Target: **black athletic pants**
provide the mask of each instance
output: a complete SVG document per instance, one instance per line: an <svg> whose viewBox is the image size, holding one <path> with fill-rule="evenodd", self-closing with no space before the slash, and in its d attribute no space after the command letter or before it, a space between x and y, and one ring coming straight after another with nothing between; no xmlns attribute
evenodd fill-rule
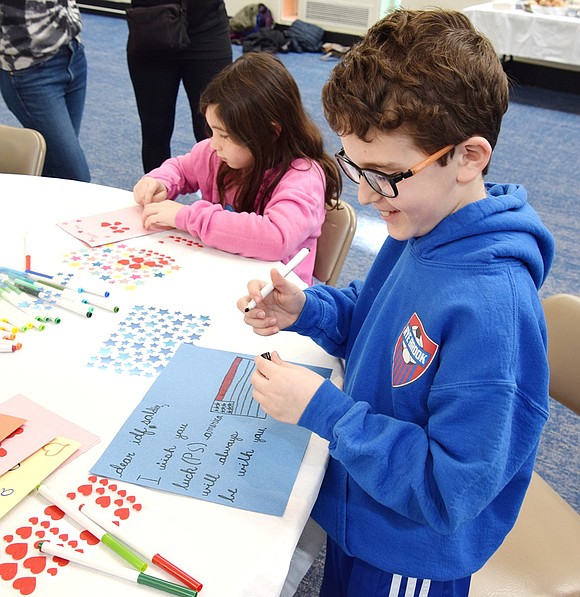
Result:
<svg viewBox="0 0 580 597"><path fill-rule="evenodd" d="M137 57L128 53L128 67L135 94L141 124L142 142L142 160L145 173L159 166L171 156L170 144L175 122L176 104L180 83L183 81L191 109L195 139L199 141L208 137L205 119L199 112L198 106L201 93L210 80L223 68L231 62L231 58L217 59L206 59L163 57Z"/></svg>

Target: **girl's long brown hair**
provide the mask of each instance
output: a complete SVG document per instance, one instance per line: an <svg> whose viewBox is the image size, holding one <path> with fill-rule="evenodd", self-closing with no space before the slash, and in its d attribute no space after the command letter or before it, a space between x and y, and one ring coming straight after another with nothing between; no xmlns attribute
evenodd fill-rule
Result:
<svg viewBox="0 0 580 597"><path fill-rule="evenodd" d="M287 69L274 55L267 53L249 53L243 55L219 73L208 85L200 98L200 110L204 115L209 105L215 105L216 112L233 141L248 148L254 157L252 167L242 170L234 170L222 161L217 174L217 181L221 202L225 205L225 194L228 189L235 189L234 207L239 212L255 212L262 214L276 186L297 158L303 158L320 163L326 177L325 203L331 207L337 202L341 191L341 176L337 165L333 158L324 151L322 134L305 112L297 84ZM268 169L274 169L274 175L265 182L264 177ZM266 186L260 194L260 188L264 181Z"/></svg>

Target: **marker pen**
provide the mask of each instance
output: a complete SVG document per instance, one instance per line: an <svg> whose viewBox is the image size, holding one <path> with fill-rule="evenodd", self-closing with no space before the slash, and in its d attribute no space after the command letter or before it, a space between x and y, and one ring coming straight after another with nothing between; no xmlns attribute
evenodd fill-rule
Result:
<svg viewBox="0 0 580 597"><path fill-rule="evenodd" d="M284 278L285 278L308 256L311 251L307 248L302 248L285 266L281 273ZM263 299L267 297L275 288L271 281L260 290ZM256 307L256 302L252 299L245 309L245 313Z"/></svg>
<svg viewBox="0 0 580 597"><path fill-rule="evenodd" d="M38 547L39 551L45 554L54 556L79 564L88 568L136 583L144 585L176 595L184 597L197 597L197 591L164 580L144 573L120 566L109 564L100 560L97 562L85 554L81 553L70 548L57 545L48 541L40 541Z"/></svg>
<svg viewBox="0 0 580 597"><path fill-rule="evenodd" d="M147 568L148 564L106 532L106 531L82 513L72 504L68 500L47 487L48 486L42 484L37 487L37 491L44 497L59 508L79 525L88 531L135 568L142 572Z"/></svg>
<svg viewBox="0 0 580 597"><path fill-rule="evenodd" d="M8 353L15 352L20 348L16 346L18 345L13 344L7 345L9 344L4 344L0 343L0 353ZM21 343L20 346L21 348Z"/></svg>
<svg viewBox="0 0 580 597"><path fill-rule="evenodd" d="M196 591L200 591L204 585L169 561L153 549L147 546L142 544L141 540L137 541L122 530L94 507L90 505L86 504L80 507L82 512L109 533L150 561L158 566L182 582Z"/></svg>

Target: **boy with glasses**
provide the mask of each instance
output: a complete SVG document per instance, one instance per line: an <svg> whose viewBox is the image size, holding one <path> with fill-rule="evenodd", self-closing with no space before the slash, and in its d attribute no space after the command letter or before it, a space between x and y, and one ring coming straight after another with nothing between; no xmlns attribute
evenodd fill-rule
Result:
<svg viewBox="0 0 580 597"><path fill-rule="evenodd" d="M322 596L468 596L471 575L484 565L513 526L530 480L541 431L548 416L548 373L545 324L538 293L553 259L554 240L527 201L525 188L514 184L488 184L483 181L508 103L508 82L490 42L460 12L441 10L416 11L398 10L379 21L334 69L322 92L326 117L344 145L337 158L346 175L359 185L359 202L376 206L390 233L363 283L357 280L342 290L320 285L302 291L272 269L273 292L262 300L263 281L249 282L249 294L237 302L242 312L251 298L258 304L244 316L257 334L272 335L285 328L308 336L346 363L343 391L310 370L285 362L274 352L269 360L257 356L253 394L267 413L280 420L308 428L329 441L330 462L312 516L328 534Z"/></svg>

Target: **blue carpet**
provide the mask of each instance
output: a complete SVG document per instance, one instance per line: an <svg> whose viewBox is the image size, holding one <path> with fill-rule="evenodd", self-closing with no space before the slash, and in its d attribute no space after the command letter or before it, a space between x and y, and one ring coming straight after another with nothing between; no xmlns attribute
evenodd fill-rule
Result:
<svg viewBox="0 0 580 597"><path fill-rule="evenodd" d="M541 293L542 297L561 292L580 294L580 251L577 240L580 221L580 96L528 87L513 87L512 99L494 155L488 177L489 181L523 183L530 193L530 201L556 237L557 253L553 269ZM142 174L140 154L140 126L125 59L127 28L123 19L84 13L83 40L86 46L89 65L89 85L81 137L94 183L130 189ZM580 513L580 419L553 400L551 417L546 427L539 450L536 470ZM372 207L362 208L356 200L356 186L345 180L343 199L354 205L358 215L357 234L338 283L345 286L351 279L364 277L386 235L385 225ZM328 151L334 152L341 146L338 137L330 130L323 117L320 102L320 89L336 61L322 61L319 54L279 54L297 80L307 109L322 130ZM189 151L194 139L188 105L183 90L178 98L178 110L172 148L173 156ZM319 558L295 595L305 597L317 594L323 558ZM17 121L0 100L0 123L18 125ZM234 46L234 57L240 56L240 48Z"/></svg>

